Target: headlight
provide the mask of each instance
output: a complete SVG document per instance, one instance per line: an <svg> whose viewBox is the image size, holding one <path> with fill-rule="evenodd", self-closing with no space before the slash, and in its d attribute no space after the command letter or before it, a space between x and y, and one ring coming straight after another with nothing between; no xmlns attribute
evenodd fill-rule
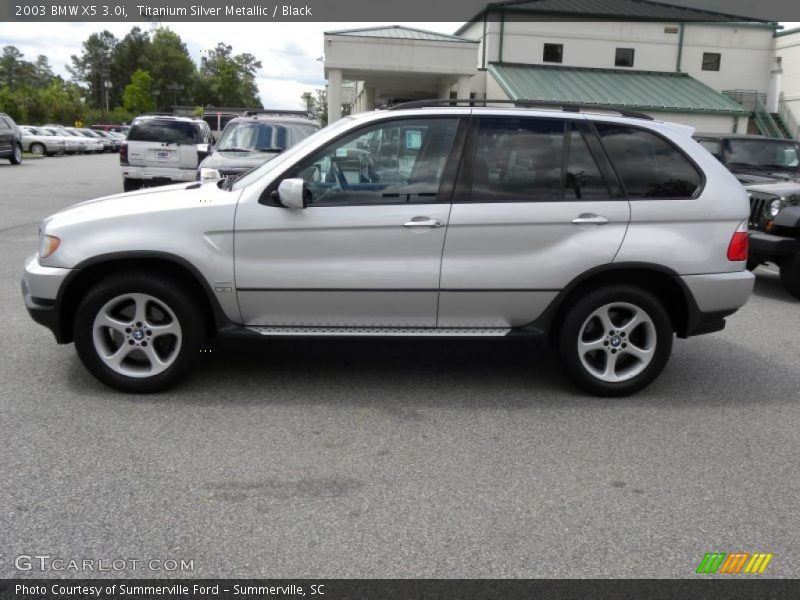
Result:
<svg viewBox="0 0 800 600"><path fill-rule="evenodd" d="M38 254L40 258L44 259L50 257L57 250L60 245L60 239L54 236L44 235L40 230L39 235L39 241Z"/></svg>
<svg viewBox="0 0 800 600"><path fill-rule="evenodd" d="M200 168L200 181L211 181L221 179L221 175L217 169L207 168Z"/></svg>
<svg viewBox="0 0 800 600"><path fill-rule="evenodd" d="M768 218L773 219L777 216L781 209L783 204L783 199L774 199L767 205L766 210Z"/></svg>

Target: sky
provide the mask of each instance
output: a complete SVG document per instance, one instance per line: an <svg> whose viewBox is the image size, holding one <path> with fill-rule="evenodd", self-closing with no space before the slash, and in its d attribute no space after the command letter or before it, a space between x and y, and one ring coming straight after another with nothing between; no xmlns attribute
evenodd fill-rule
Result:
<svg viewBox="0 0 800 600"><path fill-rule="evenodd" d="M393 23L210 23L171 23L165 24L181 36L194 60L199 64L202 53L222 42L232 45L235 53L249 52L263 62L257 81L264 108L291 109L304 109L305 105L300 98L303 93L325 85L323 64L320 59L323 55L323 32L331 30L388 25ZM13 45L19 48L27 60L34 60L39 53L47 55L55 72L69 79L66 69L70 56L81 52L81 43L93 32L107 29L120 39L133 27L134 23L53 23L13 24L0 22L0 46ZM462 23L396 23L412 27L452 34ZM799 23L782 23L787 29L800 26ZM150 24L142 22L141 26L144 30Z"/></svg>
<svg viewBox="0 0 800 600"><path fill-rule="evenodd" d="M264 108L293 109L304 109L305 105L301 100L302 93L325 86L323 63L317 60L323 56L323 31L394 24L392 23L166 23L164 24L181 36L195 62L199 64L203 52L223 42L232 46L235 54L249 52L262 62L257 82ZM72 54L80 55L82 42L92 33L106 28L120 40L136 23L53 23L13 24L0 22L0 47L13 44L23 53L26 60L34 60L40 54L47 55L55 73L69 79L66 67ZM398 23L396 24L452 34L462 23ZM142 29L148 29L149 23L140 23Z"/></svg>

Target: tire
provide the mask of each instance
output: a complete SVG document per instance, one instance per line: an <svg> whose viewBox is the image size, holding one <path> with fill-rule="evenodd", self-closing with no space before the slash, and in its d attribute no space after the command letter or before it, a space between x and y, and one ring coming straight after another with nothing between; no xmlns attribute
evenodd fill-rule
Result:
<svg viewBox="0 0 800 600"><path fill-rule="evenodd" d="M557 350L563 368L572 382L592 394L610 397L625 396L641 390L652 382L666 366L671 352L674 332L670 318L664 306L649 292L630 285L613 285L598 289L578 299L567 308L557 333ZM633 321L635 315L640 320L637 324ZM609 360L613 367L609 372Z"/></svg>
<svg viewBox="0 0 800 600"><path fill-rule="evenodd" d="M14 146L12 154L9 160L12 165L19 165L23 162L22 152L22 147L18 144Z"/></svg>
<svg viewBox="0 0 800 600"><path fill-rule="evenodd" d="M126 192L134 191L141 188L141 184L138 180L123 178L123 190Z"/></svg>
<svg viewBox="0 0 800 600"><path fill-rule="evenodd" d="M752 272L753 271L760 266L760 262L751 261L747 261L746 265L746 269Z"/></svg>
<svg viewBox="0 0 800 600"><path fill-rule="evenodd" d="M174 385L187 375L199 354L207 334L207 323L192 296L177 286L174 280L142 271L133 271L110 276L94 285L82 299L77 309L73 325L73 333L76 350L87 370L103 383L116 390L132 393L152 393L164 390Z"/></svg>
<svg viewBox="0 0 800 600"><path fill-rule="evenodd" d="M40 143L34 143L30 145L30 152L36 156L44 156L46 153L46 149L44 145Z"/></svg>
<svg viewBox="0 0 800 600"><path fill-rule="evenodd" d="M784 286L795 298L800 299L800 253L787 257L780 263L779 268L781 281Z"/></svg>

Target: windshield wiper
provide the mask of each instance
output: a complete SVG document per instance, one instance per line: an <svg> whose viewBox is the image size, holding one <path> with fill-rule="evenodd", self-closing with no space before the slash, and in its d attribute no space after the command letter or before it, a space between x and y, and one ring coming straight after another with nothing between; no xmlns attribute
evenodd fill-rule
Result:
<svg viewBox="0 0 800 600"><path fill-rule="evenodd" d="M758 165L750 163L738 162L729 162L728 164L732 166L742 167L747 168L759 170L768 170L770 167L767 165Z"/></svg>
<svg viewBox="0 0 800 600"><path fill-rule="evenodd" d="M217 148L217 151L222 152L250 152L254 151L252 149L234 148Z"/></svg>
<svg viewBox="0 0 800 600"><path fill-rule="evenodd" d="M259 153L260 152L271 153L279 153L283 152L286 148L278 147L271 147L267 148L258 148Z"/></svg>

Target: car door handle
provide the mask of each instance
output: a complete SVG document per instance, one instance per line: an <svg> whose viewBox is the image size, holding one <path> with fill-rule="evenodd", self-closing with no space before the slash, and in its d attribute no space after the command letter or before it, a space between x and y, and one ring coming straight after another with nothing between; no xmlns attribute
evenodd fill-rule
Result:
<svg viewBox="0 0 800 600"><path fill-rule="evenodd" d="M439 228L444 226L444 224L441 220L425 217L414 217L411 221L404 223L403 227L410 228L420 228L424 227L431 228Z"/></svg>
<svg viewBox="0 0 800 600"><path fill-rule="evenodd" d="M574 224L591 224L602 225L610 223L607 217L601 216L589 213L585 213L570 221Z"/></svg>

